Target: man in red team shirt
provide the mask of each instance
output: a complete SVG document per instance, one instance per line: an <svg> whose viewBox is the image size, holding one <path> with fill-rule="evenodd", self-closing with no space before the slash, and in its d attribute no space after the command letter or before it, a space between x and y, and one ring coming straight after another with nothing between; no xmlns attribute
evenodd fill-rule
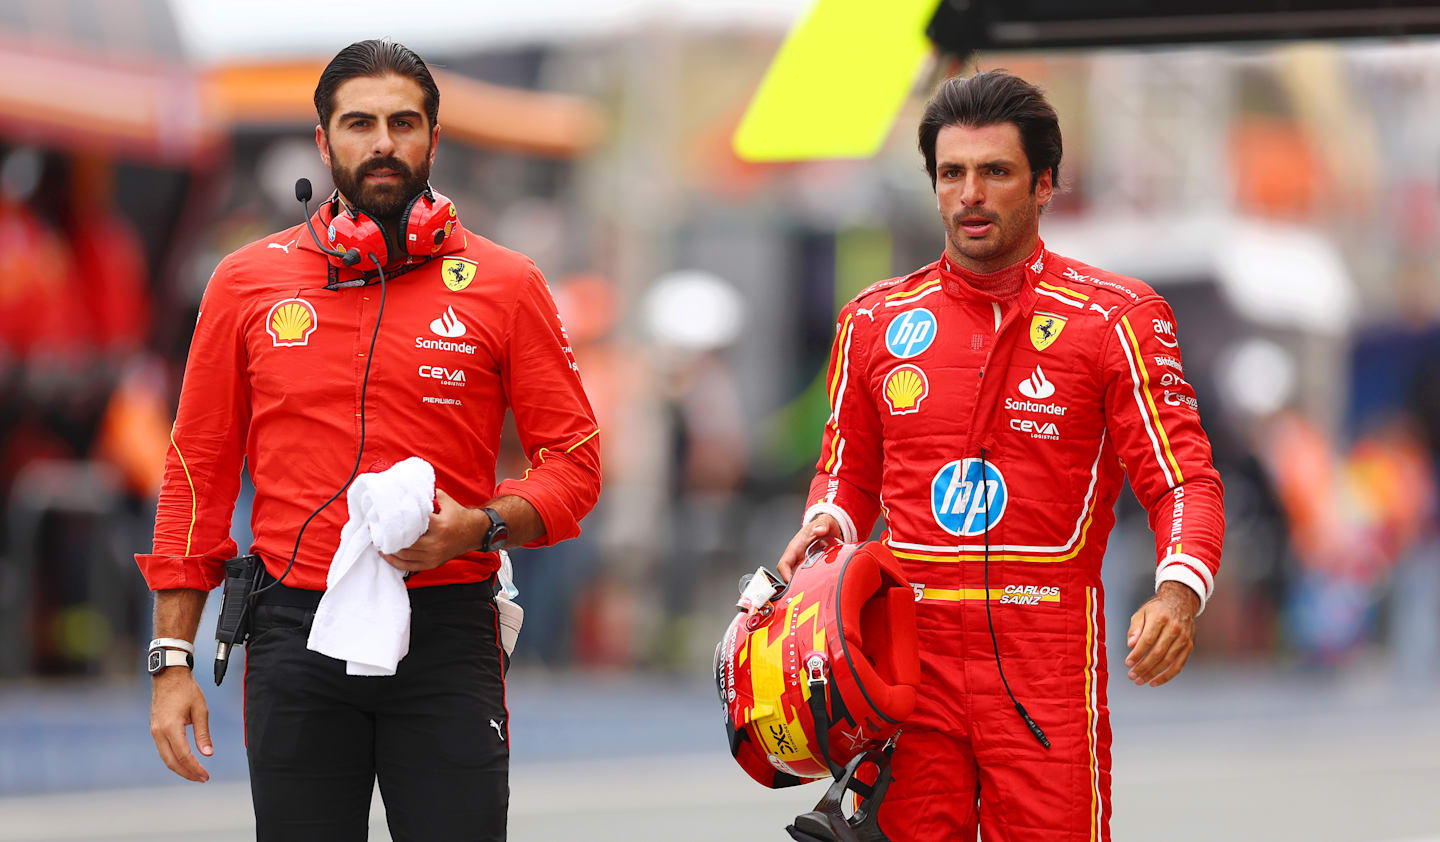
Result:
<svg viewBox="0 0 1440 842"><path fill-rule="evenodd" d="M363 41L341 51L324 70L315 93L318 149L339 190L312 218L317 230L336 243L337 214L364 210L388 232L384 287L369 256L353 267L331 260L300 225L243 248L223 259L207 286L194 334L157 513L153 552L136 558L156 597L151 730L165 765L189 780L209 779L187 744L185 728L192 724L199 753L212 755L204 697L184 661L208 592L224 579L222 563L238 549L227 535L244 463L254 481L253 545L273 586L260 596L247 653L245 728L258 835L261 840L364 839L376 775L396 839L504 839L508 798L508 723L493 582L503 545L541 546L574 537L600 490L597 428L547 285L533 262L454 223L424 234L437 248L420 256L401 239L410 204L426 188L439 134L438 89L421 58L390 41ZM407 573L412 610L410 649L393 677L347 676L345 663L306 649L309 628L348 511L343 498L319 511L295 545L305 519L342 486L358 461L361 471L375 471L417 455L435 467L437 510L420 540L386 560ZM495 483L496 456L507 406L532 466L523 479Z"/></svg>
<svg viewBox="0 0 1440 842"><path fill-rule="evenodd" d="M1131 617L1126 664L1131 681L1158 686L1177 676L1192 650L1194 622L1212 591L1223 538L1222 488L1183 368L1172 310L1149 286L1047 251L1038 234L1040 211L1051 200L1063 148L1056 114L1036 87L1000 70L945 81L927 106L918 133L947 239L941 259L909 275L874 284L842 309L827 379L832 407L803 524L779 562L787 580L814 539L864 540L883 513L886 543L903 565L915 590L924 674L921 697L897 744L892 785L880 811L880 825L892 840L976 839L977 826L985 840L1109 839L1110 757L1101 564L1117 495L1127 474L1156 534L1156 594Z"/></svg>

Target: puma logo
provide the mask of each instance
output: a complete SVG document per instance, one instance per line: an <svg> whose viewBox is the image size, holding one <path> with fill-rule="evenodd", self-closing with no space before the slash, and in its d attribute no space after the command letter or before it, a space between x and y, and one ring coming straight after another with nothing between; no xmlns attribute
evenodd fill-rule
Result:
<svg viewBox="0 0 1440 842"><path fill-rule="evenodd" d="M296 240L292 240L288 244L284 244L272 242L267 244L267 248L283 250L288 256L290 247L296 244Z"/></svg>
<svg viewBox="0 0 1440 842"><path fill-rule="evenodd" d="M1090 309L1101 313L1107 322L1110 320L1110 314L1120 305L1115 305L1108 309L1102 307L1096 303L1092 302L1090 305Z"/></svg>
<svg viewBox="0 0 1440 842"><path fill-rule="evenodd" d="M502 725L493 718L489 719L489 726L495 729L499 738L503 741L505 738L502 729Z"/></svg>

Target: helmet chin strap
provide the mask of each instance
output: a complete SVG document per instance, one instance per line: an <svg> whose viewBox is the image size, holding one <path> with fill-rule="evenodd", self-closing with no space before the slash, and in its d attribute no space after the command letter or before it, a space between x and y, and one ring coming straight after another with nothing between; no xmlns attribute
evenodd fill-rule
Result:
<svg viewBox="0 0 1440 842"><path fill-rule="evenodd" d="M890 764L899 731L888 741L881 751L865 751L855 756L843 768L832 760L828 742L828 733L832 723L827 707L829 663L821 654L815 653L808 658L806 665L810 693L808 703L814 721L818 747L835 779L813 811L800 815L786 830L797 842L889 842L878 825L878 808L892 780ZM861 799L850 819L844 816L842 804L846 792L855 792ZM876 766L875 783L867 784L857 777L858 770L867 763Z"/></svg>

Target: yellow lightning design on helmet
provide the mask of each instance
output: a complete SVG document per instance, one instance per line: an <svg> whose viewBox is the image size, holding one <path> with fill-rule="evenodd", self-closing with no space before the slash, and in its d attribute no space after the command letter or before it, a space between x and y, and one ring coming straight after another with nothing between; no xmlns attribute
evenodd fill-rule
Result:
<svg viewBox="0 0 1440 842"><path fill-rule="evenodd" d="M790 628L797 631L796 647L803 643L803 627L807 622L811 625L810 642L812 651L825 651L825 634L818 622L819 604L815 602L797 612L797 607L804 604L804 592L787 596L784 614L771 621L763 643L759 634L749 636L741 652L741 663L748 657L751 662L750 670L752 698L774 700L775 704L757 703L752 710L750 718L767 754L790 765L799 760L802 767L794 771L806 772L806 759L818 765L816 776L828 774L816 748L811 747L797 709L787 709L781 701L789 674L786 667L786 652ZM804 674L803 664L798 664L793 674L797 679ZM806 653L797 648L793 657L802 659ZM808 686L802 686L805 699L809 698Z"/></svg>

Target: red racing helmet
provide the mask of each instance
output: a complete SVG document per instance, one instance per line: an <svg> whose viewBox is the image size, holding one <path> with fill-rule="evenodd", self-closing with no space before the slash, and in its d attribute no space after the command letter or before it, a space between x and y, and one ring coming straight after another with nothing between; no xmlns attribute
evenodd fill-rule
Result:
<svg viewBox="0 0 1440 842"><path fill-rule="evenodd" d="M890 550L879 543L814 545L787 585L761 567L743 590L738 612L716 650L715 669L732 755L752 778L767 787L779 788L840 775L851 759L886 745L913 711L921 676L912 590Z"/></svg>

